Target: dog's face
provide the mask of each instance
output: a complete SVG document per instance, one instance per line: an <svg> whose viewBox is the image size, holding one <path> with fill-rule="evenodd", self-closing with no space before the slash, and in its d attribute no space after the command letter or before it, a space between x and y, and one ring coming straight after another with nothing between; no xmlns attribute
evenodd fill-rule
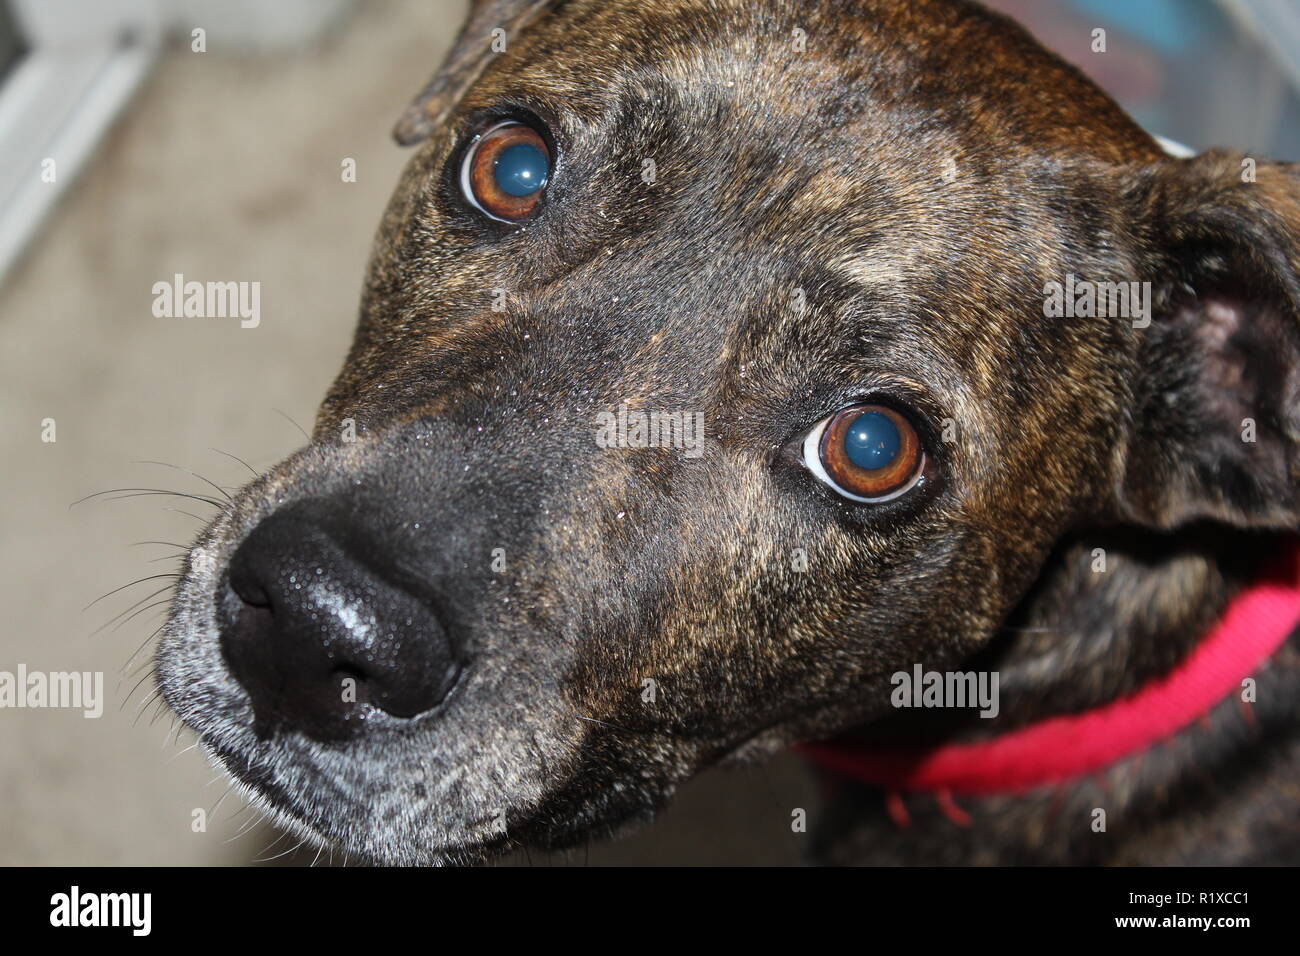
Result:
<svg viewBox="0 0 1300 956"><path fill-rule="evenodd" d="M223 765L287 822L333 845L383 861L457 861L517 841L557 846L648 812L699 767L829 734L885 712L894 670L951 664L986 644L1037 577L1052 546L1073 527L1114 520L1164 527L1201 516L1250 526L1293 523L1296 182L1290 171L1261 163L1249 184L1235 158L1172 161L1090 84L1001 19L950 3L495 2L480 4L445 69L402 125L406 139L422 139L380 230L355 345L319 416L313 443L246 488L195 545L158 658L165 697ZM1151 316L1059 317L1044 289L1069 277L1152 283ZM676 413L678 431L637 432L637 413ZM1246 417L1257 421L1257 442L1234 440ZM493 27L505 29L506 50L492 52Z"/></svg>

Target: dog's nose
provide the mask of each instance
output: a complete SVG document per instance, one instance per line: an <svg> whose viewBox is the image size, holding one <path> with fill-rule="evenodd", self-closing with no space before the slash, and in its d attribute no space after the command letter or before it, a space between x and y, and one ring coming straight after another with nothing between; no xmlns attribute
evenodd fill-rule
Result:
<svg viewBox="0 0 1300 956"><path fill-rule="evenodd" d="M361 732L374 708L397 717L410 718L434 708L447 695L460 669L456 651L430 597L417 594L412 582L403 582L398 568L340 514L307 504L283 508L258 524L236 551L231 562L221 638L222 651L232 673L251 696L258 735L267 736L277 728L296 730L318 740L342 740Z"/></svg>

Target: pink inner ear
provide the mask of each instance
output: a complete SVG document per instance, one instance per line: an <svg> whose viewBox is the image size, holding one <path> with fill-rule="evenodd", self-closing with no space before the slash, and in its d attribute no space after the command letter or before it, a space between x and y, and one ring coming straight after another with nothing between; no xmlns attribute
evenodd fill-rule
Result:
<svg viewBox="0 0 1300 956"><path fill-rule="evenodd" d="M1231 337L1242 325L1244 314L1243 304L1239 301L1215 295L1202 300L1202 320L1198 333L1207 348L1215 350L1222 349Z"/></svg>
<svg viewBox="0 0 1300 956"><path fill-rule="evenodd" d="M1246 320L1244 303L1240 300L1219 295L1210 295L1201 300L1199 321L1195 333L1205 357L1203 366L1206 384L1215 392L1215 404L1223 414L1234 415L1248 414L1255 396L1246 394L1249 356L1232 341L1241 330Z"/></svg>

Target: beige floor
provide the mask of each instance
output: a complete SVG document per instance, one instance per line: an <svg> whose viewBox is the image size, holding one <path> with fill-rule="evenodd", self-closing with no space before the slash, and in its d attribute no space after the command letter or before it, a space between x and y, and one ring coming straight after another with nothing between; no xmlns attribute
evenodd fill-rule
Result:
<svg viewBox="0 0 1300 956"><path fill-rule="evenodd" d="M138 584L83 611L94 598L133 579L172 570L167 547L130 545L145 539L184 542L197 524L160 497L68 505L89 493L122 486L162 486L202 492L202 483L180 472L134 462L153 458L196 470L227 486L242 482L241 467L211 449L224 449L261 468L292 450L303 439L278 410L307 425L348 344L371 234L405 156L388 138L392 121L432 69L459 22L461 2L372 0L321 49L307 54L261 59L226 55L212 38L206 55L177 50L166 57L0 292L0 440L3 444L3 493L0 497L0 669L104 671L109 701L102 719L89 720L74 711L0 709L0 864L197 864L250 862L277 836L262 828L230 842L246 818L236 797L226 798L205 834L191 832L192 810L216 804L224 789L184 734L173 744L168 715L135 717L151 690L147 681L123 704L136 679L120 677L125 662L160 621L162 607L93 636L95 629L153 589ZM746 774L707 774L689 787L663 821L624 842L591 850L591 862L782 862L796 860L802 838L789 834L790 809L808 802L808 783L792 759ZM258 280L262 285L262 325L243 331L235 320L153 318L151 285L178 272L200 279ZM343 184L339 164L347 156L357 160L359 182ZM56 419L57 442L41 442L41 421Z"/></svg>

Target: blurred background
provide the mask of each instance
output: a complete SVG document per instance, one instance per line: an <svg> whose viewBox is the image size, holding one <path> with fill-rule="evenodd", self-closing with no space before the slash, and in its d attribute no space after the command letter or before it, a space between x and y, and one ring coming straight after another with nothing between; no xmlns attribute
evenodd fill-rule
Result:
<svg viewBox="0 0 1300 956"><path fill-rule="evenodd" d="M0 864L222 864L311 862L313 855L253 820L235 797L151 698L147 642L164 615L168 577L126 583L170 571L204 515L203 505L150 496L72 503L92 493L128 487L210 491L189 469L232 489L248 475L232 454L261 470L298 447L349 343L371 238L406 156L388 135L399 113L433 71L463 19L465 0L0 0L0 438L5 480L0 502L0 671L103 671L107 700L102 719L85 719L79 710L0 709ZM1256 155L1300 160L1300 0L993 0L1091 75L1152 131L1197 149L1228 144ZM790 831L790 809L815 802L814 788L797 760L788 756L756 770L707 773L688 785L663 819L625 840L574 854L511 858L518 863L794 863L805 838ZM261 324L253 331L232 320L154 318L152 285L174 276L261 282ZM206 832L190 826L197 808L209 811ZM1105 52L1093 52L1098 28L1105 30Z"/></svg>

